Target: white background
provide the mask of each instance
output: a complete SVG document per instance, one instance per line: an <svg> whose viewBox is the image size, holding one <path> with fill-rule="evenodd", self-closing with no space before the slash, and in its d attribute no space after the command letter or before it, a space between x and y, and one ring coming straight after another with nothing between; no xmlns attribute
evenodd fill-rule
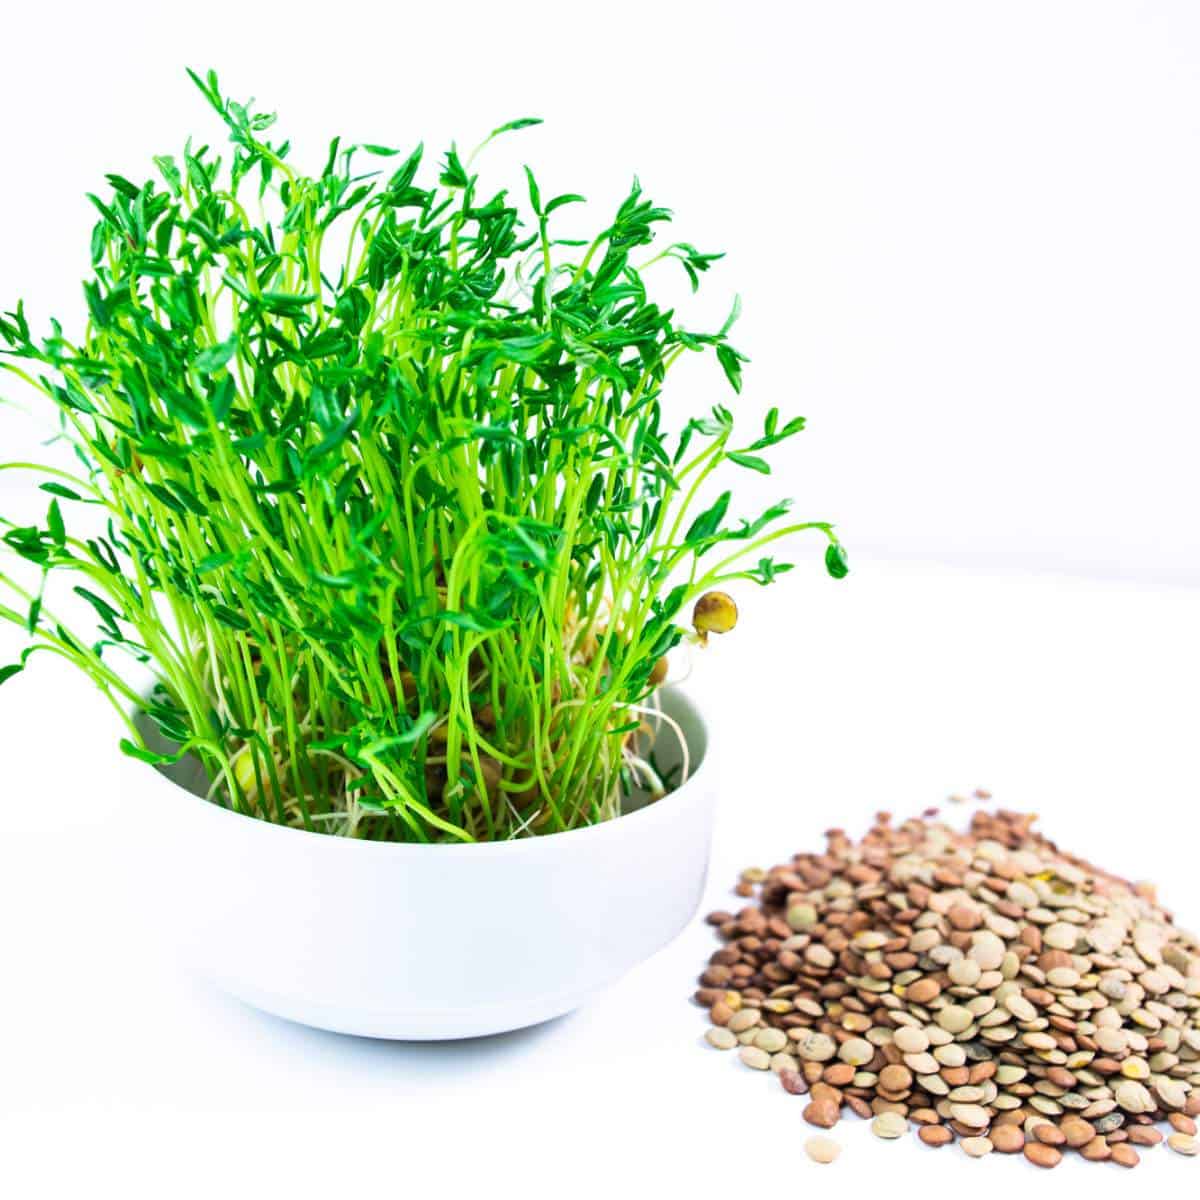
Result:
<svg viewBox="0 0 1200 1200"><path fill-rule="evenodd" d="M1165 899L1196 924L1200 800L1195 688L1200 650L1190 583L1200 582L1196 471L1200 160L1200 8L1188 3L914 3L431 5L126 4L7 9L0 27L0 299L26 295L35 314L77 312L91 212L82 197L109 169L144 178L150 155L218 132L181 68L215 66L233 95L257 94L317 165L332 134L434 150L526 113L548 119L495 156L501 173L528 159L551 191L582 191L608 212L633 173L678 215L677 234L729 254L701 293L698 319L720 319L733 291L746 298L738 342L753 357L738 410L750 422L770 403L811 418L775 479L746 487L796 496L802 514L837 519L857 570L838 586L811 567L768 592L742 595L743 625L696 669L729 760L709 900L725 906L736 869L814 846L829 823L856 829L881 805L904 814L981 783L1006 803L1043 812L1050 835L1108 865L1160 881ZM797 1105L698 1043L702 1018L682 1001L712 943L700 925L585 1012L524 1035L445 1047L385 1046L313 1034L246 1012L145 956L123 878L113 796L103 768L117 734L96 698L50 662L0 691L0 745L5 757L0 895L7 981L0 993L0 1192L15 1196L394 1196L431 1179L449 1196L471 1183L530 1195L687 1194L882 1184L932 1168L915 1145L883 1147L854 1127L835 1176L805 1162ZM1086 1184L1104 1196L1131 1182L1113 1167L1043 1177L1013 1161L979 1164L949 1150L936 1160L942 1182L985 1196ZM672 402L690 410L727 396L714 369L691 372ZM1190 1165L1161 1151L1133 1179L1179 1188ZM35 440L21 414L0 408L0 453L6 459ZM0 662L17 642L0 631ZM935 559L955 569L888 561Z"/></svg>

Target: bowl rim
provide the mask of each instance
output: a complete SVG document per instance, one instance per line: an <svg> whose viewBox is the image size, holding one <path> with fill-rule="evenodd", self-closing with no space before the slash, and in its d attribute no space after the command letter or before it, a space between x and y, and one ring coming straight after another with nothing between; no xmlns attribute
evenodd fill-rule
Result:
<svg viewBox="0 0 1200 1200"><path fill-rule="evenodd" d="M198 813L205 810L208 815L199 819L232 819L229 829L235 835L239 829L248 836L296 835L292 843L295 847L339 846L349 848L350 852L388 854L399 856L436 852L444 856L509 854L517 857L553 852L556 847L576 847L585 841L595 842L617 838L636 838L639 832L669 823L711 791L718 773L709 720L704 707L678 685L665 685L659 692L672 707L683 708L698 724L703 747L699 763L685 782L666 796L635 811L598 823L539 836L495 841L418 843L414 842L389 842L343 837L280 824L227 808L196 794L168 776L160 767L132 760L125 760L144 769L148 767L163 786L184 799Z"/></svg>

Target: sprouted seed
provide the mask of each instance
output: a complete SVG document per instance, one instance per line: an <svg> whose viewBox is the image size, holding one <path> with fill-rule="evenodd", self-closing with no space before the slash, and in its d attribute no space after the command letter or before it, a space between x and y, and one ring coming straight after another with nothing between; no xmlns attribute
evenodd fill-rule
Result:
<svg viewBox="0 0 1200 1200"><path fill-rule="evenodd" d="M732 597L722 591L712 591L704 594L697 601L693 610L693 626L701 643L706 645L708 635L712 633L721 634L727 633L735 627L738 617L738 612Z"/></svg>

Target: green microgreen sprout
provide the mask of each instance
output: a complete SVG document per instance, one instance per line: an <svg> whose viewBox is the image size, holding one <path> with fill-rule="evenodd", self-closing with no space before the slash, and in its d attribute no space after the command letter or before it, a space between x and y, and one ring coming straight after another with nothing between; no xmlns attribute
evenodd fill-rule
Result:
<svg viewBox="0 0 1200 1200"><path fill-rule="evenodd" d="M84 330L70 337L58 321L36 338L22 304L0 317L0 369L50 400L75 467L8 461L1 469L39 473L49 503L42 523L0 522L17 574L0 574L0 615L26 630L31 643L0 679L15 676L38 650L61 656L90 676L126 721L125 753L157 765L195 754L209 773L213 801L269 821L350 837L419 842L495 840L567 830L617 816L630 787L661 795L682 772L660 770L650 736L668 653L686 633L686 606L718 585L744 580L766 585L792 566L764 554L771 544L806 529L825 535L829 574L845 575L846 557L829 523L787 521L787 501L739 522L729 518L730 490L696 512L719 467L770 473L765 455L804 427L771 408L759 437L735 443L733 413L722 404L669 433L660 409L667 372L686 353L712 353L736 394L746 359L727 340L737 309L717 332L691 331L649 297L646 278L653 263L678 263L695 290L718 257L680 241L641 261L672 216L633 186L609 223L588 241L555 236L556 213L582 196L544 196L528 168L522 204L484 186L452 145L432 183L421 181L422 152L333 140L318 175L298 170L288 143L267 140L275 117L224 96L214 73L189 75L228 129L228 156L191 142L142 183L113 173L92 234ZM71 580L64 603L92 613L99 633L87 637L46 585ZM170 743L169 753L150 748L137 711ZM519 119L491 137L539 122ZM131 681L148 668L149 691Z"/></svg>

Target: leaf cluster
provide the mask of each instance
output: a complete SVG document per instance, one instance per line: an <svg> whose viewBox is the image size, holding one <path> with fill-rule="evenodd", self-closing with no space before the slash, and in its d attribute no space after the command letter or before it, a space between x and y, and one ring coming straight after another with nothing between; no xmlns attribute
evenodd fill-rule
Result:
<svg viewBox="0 0 1200 1200"><path fill-rule="evenodd" d="M589 242L555 236L555 215L580 195L545 196L529 169L523 199L488 190L454 146L428 182L423 151L332 141L319 174L294 167L289 142L270 140L274 117L226 97L212 72L191 76L227 131L226 153L188 141L179 157L155 157L155 176L137 182L113 173L96 207L83 335L34 337L22 304L0 318L0 364L52 402L79 464L75 473L42 468L49 503L44 523L2 522L4 546L35 573L35 588L0 574L10 600L0 615L27 628L32 643L82 667L124 712L137 699L116 652L152 667L159 682L147 708L166 736L204 759L221 802L272 820L355 836L410 840L501 838L568 828L614 815L624 783L648 766L633 730L657 661L685 636L687 605L706 588L738 578L766 584L791 567L760 553L773 540L809 527L826 536L828 572L845 574L845 555L828 523L788 524L786 502L749 519L730 519L731 491L695 512L711 473L726 466L769 474L769 452L804 426L772 409L759 436L736 444L733 413L723 405L672 434L660 406L668 370L684 353L711 353L736 394L745 361L722 330L694 331L653 300L645 280L653 262L679 263L694 289L720 256L677 241L648 260L645 252L672 220L635 182L611 219ZM70 575L99 632L87 639L48 611L45 581ZM158 762L132 729L126 752ZM537 123L529 118L499 127L492 138Z"/></svg>

